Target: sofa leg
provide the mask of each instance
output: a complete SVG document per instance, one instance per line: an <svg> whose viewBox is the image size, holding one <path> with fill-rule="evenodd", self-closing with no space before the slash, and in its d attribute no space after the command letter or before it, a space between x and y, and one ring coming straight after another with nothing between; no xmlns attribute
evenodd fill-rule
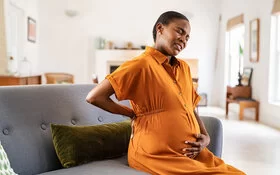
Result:
<svg viewBox="0 0 280 175"><path fill-rule="evenodd" d="M258 123L259 119L259 102L257 102L255 109L256 117L255 119Z"/></svg>
<svg viewBox="0 0 280 175"><path fill-rule="evenodd" d="M226 119L228 119L228 107L229 103L227 101L226 103Z"/></svg>

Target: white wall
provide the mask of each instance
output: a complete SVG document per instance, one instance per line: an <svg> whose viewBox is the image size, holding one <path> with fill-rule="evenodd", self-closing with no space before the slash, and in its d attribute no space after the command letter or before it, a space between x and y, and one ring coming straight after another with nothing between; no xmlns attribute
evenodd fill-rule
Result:
<svg viewBox="0 0 280 175"><path fill-rule="evenodd" d="M143 0L139 1L123 0L114 1L110 0L81 0L77 1L55 0L45 0L43 1L38 1L38 6L40 29L39 58L38 68L41 72L54 71L60 71L73 73L77 83L91 82L91 74L94 73L94 65L96 38L102 37L108 40L112 40L117 46L122 47L125 43L129 41L133 42L135 46L143 45L152 43L152 29L155 22L161 13L167 10L176 10L183 13L186 12L193 14L190 20L192 28L191 37L189 44L185 50L179 56L183 58L197 58L200 60L199 65L199 91L208 93L210 102L211 103L214 70L214 61L217 38L217 33L218 19L220 8L220 0L175 0L171 1L153 0ZM72 18L65 16L64 11L69 6L75 8L81 13L77 16ZM66 4L70 2L74 4Z"/></svg>
<svg viewBox="0 0 280 175"><path fill-rule="evenodd" d="M38 36L36 43L29 42L27 39L27 18L30 17L38 21L37 2L37 0L4 0L5 6L5 10L6 22L7 20L7 14L9 9L8 4L11 3L17 7L23 10L24 16L24 32L23 53L23 57L26 57L31 63L32 68L32 72L33 74L37 74L38 72L38 42L39 44ZM37 36L40 29L40 28L37 22Z"/></svg>
<svg viewBox="0 0 280 175"><path fill-rule="evenodd" d="M269 125L280 128L280 106L272 105L268 103L268 81L269 71L270 49L270 20L273 0L230 0L222 0L222 15L221 36L219 48L219 66L218 70L215 75L216 88L216 93L217 95L214 101L219 101L220 106L225 106L225 87L226 83L224 82L226 73L225 72L225 47L226 24L227 20L244 12L245 28L245 36L244 59L244 67L253 67L252 85L253 91L252 93L254 98L260 101L260 121ZM258 63L251 63L249 60L249 21L256 18L260 18L260 59Z"/></svg>

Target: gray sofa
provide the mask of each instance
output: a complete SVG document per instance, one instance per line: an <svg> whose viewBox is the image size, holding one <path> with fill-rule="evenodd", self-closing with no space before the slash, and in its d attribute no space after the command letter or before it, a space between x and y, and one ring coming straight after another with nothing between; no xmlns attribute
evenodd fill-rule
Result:
<svg viewBox="0 0 280 175"><path fill-rule="evenodd" d="M88 84L82 84L80 85L46 85L20 86L0 87L0 139L10 161L12 167L17 174L24 175L39 174L50 175L54 174L59 175L76 175L109 174L128 175L145 174L145 173L137 171L129 167L126 156L114 159L97 161L71 168L66 169L62 168L55 151L52 140L50 128L50 123L70 125L94 125L121 121L128 118L118 115L110 114L85 102L86 94L95 86ZM216 155L220 157L222 150L222 127L221 123L218 119L211 117L202 117L211 138L211 143L208 148ZM127 101L122 102L128 104Z"/></svg>

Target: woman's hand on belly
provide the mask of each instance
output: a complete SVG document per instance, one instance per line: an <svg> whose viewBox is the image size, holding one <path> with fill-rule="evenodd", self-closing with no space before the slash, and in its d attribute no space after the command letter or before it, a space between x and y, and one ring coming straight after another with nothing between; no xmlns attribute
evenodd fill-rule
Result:
<svg viewBox="0 0 280 175"><path fill-rule="evenodd" d="M199 134L195 134L195 136L197 140L196 142L190 141L185 141L185 144L187 144L191 146L191 147L184 148L183 150L183 154L188 157L193 159L197 156L198 156L201 151L206 147L208 146L210 142L210 138L209 135Z"/></svg>

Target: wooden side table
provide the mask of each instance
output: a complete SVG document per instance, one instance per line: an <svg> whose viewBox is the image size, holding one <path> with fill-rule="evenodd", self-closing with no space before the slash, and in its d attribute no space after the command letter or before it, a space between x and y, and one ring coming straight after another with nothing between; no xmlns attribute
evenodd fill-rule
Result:
<svg viewBox="0 0 280 175"><path fill-rule="evenodd" d="M4 75L0 75L0 86L5 86L22 85L27 85L42 84L42 80L41 75L22 76L16 76Z"/></svg>
<svg viewBox="0 0 280 175"><path fill-rule="evenodd" d="M243 117L244 109L247 108L254 108L255 110L255 120L258 121L259 121L259 101L255 100L256 99L251 98L251 94L252 90L250 86L239 86L233 87L227 86L227 90L226 107L226 120L228 117L228 109L229 103L235 103L239 104L240 109L239 112L239 120L243 120L244 116Z"/></svg>

